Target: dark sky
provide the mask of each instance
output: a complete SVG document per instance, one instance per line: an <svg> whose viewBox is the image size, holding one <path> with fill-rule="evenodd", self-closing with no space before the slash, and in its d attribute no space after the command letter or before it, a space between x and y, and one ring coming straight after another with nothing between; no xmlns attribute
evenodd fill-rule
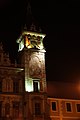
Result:
<svg viewBox="0 0 80 120"><path fill-rule="evenodd" d="M44 44L46 49L46 66L47 80L60 81L79 81L80 79L80 2L77 0L65 0L64 2L60 0L59 1L55 0L51 2L50 0L31 0L32 13L34 17L40 26L41 26L43 33L46 33L46 36L44 40ZM9 50L10 56L11 58L16 57L17 53L17 47L16 40L18 37L21 31L21 28L24 22L25 18L27 4L26 0L15 0L17 1L11 0L0 0L0 41L3 41L4 46L5 44L5 50L6 48L8 52Z"/></svg>

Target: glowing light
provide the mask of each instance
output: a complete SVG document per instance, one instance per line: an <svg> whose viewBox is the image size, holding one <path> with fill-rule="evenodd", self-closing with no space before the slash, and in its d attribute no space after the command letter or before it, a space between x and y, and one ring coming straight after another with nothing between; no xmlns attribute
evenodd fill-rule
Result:
<svg viewBox="0 0 80 120"><path fill-rule="evenodd" d="M26 46L27 48L30 44L30 41L26 36Z"/></svg>
<svg viewBox="0 0 80 120"><path fill-rule="evenodd" d="M24 34L22 35L26 35L30 34L31 36L36 35L34 36L39 36L43 38L47 35L39 33L26 31L22 33Z"/></svg>
<svg viewBox="0 0 80 120"><path fill-rule="evenodd" d="M19 44L19 51L20 51L24 48L24 44L23 39Z"/></svg>
<svg viewBox="0 0 80 120"><path fill-rule="evenodd" d="M29 84L26 88L26 91L31 92L32 92L32 89L30 85Z"/></svg>
<svg viewBox="0 0 80 120"><path fill-rule="evenodd" d="M33 86L34 81L38 83L38 91L40 91L40 81L36 79L34 79L34 80L30 78L30 79L25 81L25 90L28 92L33 92L34 90L34 86L33 88L34 84Z"/></svg>
<svg viewBox="0 0 80 120"><path fill-rule="evenodd" d="M25 80L25 90L28 92L32 92L33 90L33 84L32 79L28 79L30 80Z"/></svg>
<svg viewBox="0 0 80 120"><path fill-rule="evenodd" d="M24 31L20 37L19 38L18 40L17 38L17 43L19 43L19 50L17 51L21 51L24 47L24 45L28 48L35 48L35 47L41 50L44 49L43 40L45 36L45 34L33 32L28 31ZM26 36L25 43L24 40L24 36Z"/></svg>
<svg viewBox="0 0 80 120"><path fill-rule="evenodd" d="M39 46L39 49L43 49L44 48L42 42Z"/></svg>

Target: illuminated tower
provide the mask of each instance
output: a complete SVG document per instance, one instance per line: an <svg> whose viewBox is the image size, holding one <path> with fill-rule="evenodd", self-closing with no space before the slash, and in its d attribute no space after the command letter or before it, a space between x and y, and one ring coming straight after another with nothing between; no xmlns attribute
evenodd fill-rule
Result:
<svg viewBox="0 0 80 120"><path fill-rule="evenodd" d="M27 31L23 31L21 35L17 41L19 44L19 50L18 50L21 55L20 61L21 65L25 68L25 91L30 92L36 91L39 92L46 92L46 82L45 67L45 50L43 44L43 40L45 36L45 34L35 32Z"/></svg>
<svg viewBox="0 0 80 120"><path fill-rule="evenodd" d="M18 50L20 54L20 62L21 64L24 68L24 73L25 79L24 77L25 83L24 81L25 86L24 99L25 106L24 107L24 113L25 119L37 119L41 118L41 120L43 120L46 114L47 99L46 92L47 92L46 89L46 82L45 65L45 50L43 44L43 40L45 36L45 34L35 32L27 31L23 31L21 35L17 41L19 44L19 50Z"/></svg>
<svg viewBox="0 0 80 120"><path fill-rule="evenodd" d="M42 120L46 119L48 111L47 113L47 91L46 82L45 65L45 49L43 44L43 40L45 36L45 34L43 34L40 32L35 32L37 31L35 25L33 23L33 18L31 23L30 24L31 16L30 19L30 20L26 20L30 22L29 23L29 26L27 22L27 28L25 27L20 36L17 40L17 42L19 45L19 50L18 48L19 56L19 62L24 69L24 87L23 98L24 112L23 110L24 115L24 119L27 120ZM29 9L30 11L30 7L29 5ZM29 17L26 18L28 18L29 19Z"/></svg>

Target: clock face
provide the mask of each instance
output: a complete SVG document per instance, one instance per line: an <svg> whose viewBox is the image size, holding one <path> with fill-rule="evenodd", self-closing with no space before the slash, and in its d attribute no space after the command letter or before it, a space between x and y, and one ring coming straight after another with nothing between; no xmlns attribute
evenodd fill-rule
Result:
<svg viewBox="0 0 80 120"><path fill-rule="evenodd" d="M31 58L29 66L29 72L30 76L39 77L41 74L41 67L38 57L34 57L32 58Z"/></svg>

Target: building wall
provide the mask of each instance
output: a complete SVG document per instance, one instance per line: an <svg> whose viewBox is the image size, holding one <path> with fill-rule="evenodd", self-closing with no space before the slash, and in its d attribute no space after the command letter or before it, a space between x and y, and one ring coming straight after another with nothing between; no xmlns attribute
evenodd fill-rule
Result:
<svg viewBox="0 0 80 120"><path fill-rule="evenodd" d="M0 67L0 120L4 120L8 119L13 120L11 119L16 120L18 118L22 118L23 116L23 105L22 107L23 103L23 97L22 92L23 94L23 81L22 76L20 71L18 71L18 73L16 68L12 69L9 65L9 67L3 67L3 69L1 65Z"/></svg>
<svg viewBox="0 0 80 120"><path fill-rule="evenodd" d="M12 64L9 58L9 55L5 53L3 49L2 44L0 44L0 120L15 120L19 119L22 120L23 118L23 94L22 94L24 90L24 84L23 79L24 79L23 75L24 77L23 73L23 69L18 67L18 66L15 65L17 64Z"/></svg>
<svg viewBox="0 0 80 120"><path fill-rule="evenodd" d="M53 120L76 120L80 119L80 100L76 100L66 99L61 99L53 98L49 98L47 99L50 109L49 110L50 118ZM53 102L53 107L52 105ZM77 107L78 104L78 109Z"/></svg>

